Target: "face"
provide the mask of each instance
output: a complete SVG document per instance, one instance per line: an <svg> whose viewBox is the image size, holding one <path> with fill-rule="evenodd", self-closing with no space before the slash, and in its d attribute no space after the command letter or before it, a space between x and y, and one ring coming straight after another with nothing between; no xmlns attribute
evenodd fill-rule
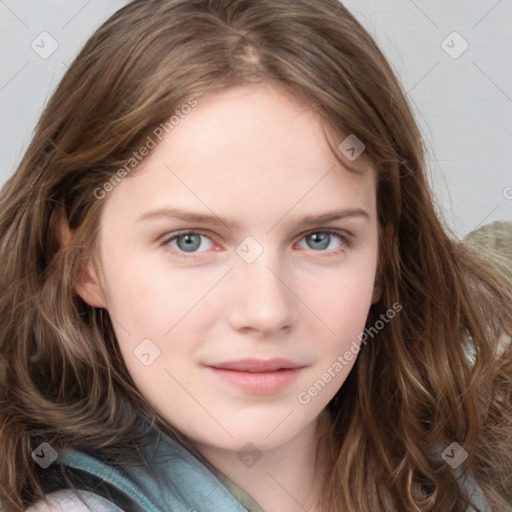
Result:
<svg viewBox="0 0 512 512"><path fill-rule="evenodd" d="M247 86L200 97L197 105L146 157L137 173L123 179L106 197L99 230L99 273L80 290L86 301L106 308L110 313L125 363L138 388L161 417L199 444L236 451L248 441L265 450L283 444L315 423L317 417L343 383L356 359L354 347L363 328L372 300L377 263L378 241L375 170L362 154L357 161L362 173L354 174L343 168L329 151L322 125L310 109L268 84ZM346 137L332 137L336 148Z"/></svg>

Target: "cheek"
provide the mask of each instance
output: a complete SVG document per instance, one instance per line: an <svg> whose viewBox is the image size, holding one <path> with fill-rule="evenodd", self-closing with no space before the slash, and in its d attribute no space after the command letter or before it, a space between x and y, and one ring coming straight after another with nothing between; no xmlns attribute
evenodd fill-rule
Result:
<svg viewBox="0 0 512 512"><path fill-rule="evenodd" d="M330 394L326 393L323 399L328 400L343 383L356 361L359 354L359 349L371 304L372 291L374 286L376 259L369 254L366 258L361 257L356 264L348 266L339 270L320 282L308 299L308 304L324 325L319 324L317 341L321 350L317 352L319 357L311 383L322 378L323 372L330 370L332 375L325 375L325 382L329 382Z"/></svg>
<svg viewBox="0 0 512 512"><path fill-rule="evenodd" d="M324 354L331 359L335 358L349 349L354 342L359 343L358 336L363 332L370 306L371 289L367 283L355 282L345 282L343 289L329 292L321 300L323 306L318 305L319 317L323 319L328 329L324 329L325 334L322 338L324 342Z"/></svg>
<svg viewBox="0 0 512 512"><path fill-rule="evenodd" d="M204 271L188 268L167 268L160 262L158 266L151 265L151 259L131 257L121 261L107 261L104 267L109 312L130 332L136 332L145 336L153 335L161 337L183 318L189 315L223 274L219 271Z"/></svg>
<svg viewBox="0 0 512 512"><path fill-rule="evenodd" d="M183 384L189 377L188 364L194 364L194 353L219 316L214 308L221 307L218 298L212 302L213 294L209 295L208 291L213 288L225 270L201 272L197 270L157 267L133 256L123 261L109 262L105 265L105 280L108 293L108 308L123 357L128 370L138 387L152 395L154 391L174 384L166 369L178 376ZM147 367L143 364L151 360Z"/></svg>
<svg viewBox="0 0 512 512"><path fill-rule="evenodd" d="M339 336L346 332L351 332L356 328L363 329L371 304L375 278L374 265L374 260L369 259L366 264L355 267L342 269L338 272L333 272L319 280L313 291L308 294L308 304L315 313Z"/></svg>

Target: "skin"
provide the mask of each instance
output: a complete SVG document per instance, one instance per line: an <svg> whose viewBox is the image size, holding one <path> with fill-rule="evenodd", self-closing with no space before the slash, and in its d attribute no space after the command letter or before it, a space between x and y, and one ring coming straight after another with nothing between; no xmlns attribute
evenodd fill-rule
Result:
<svg viewBox="0 0 512 512"><path fill-rule="evenodd" d="M356 360L356 356L307 404L299 403L298 394L309 389L345 353L364 328L368 312L379 290L375 287L378 247L375 170L364 154L354 162L362 171L355 175L341 166L330 152L321 123L312 110L269 83L239 87L200 97L198 105L150 152L139 169L108 193L100 221L98 268L89 263L76 290L91 306L106 308L111 315L125 363L136 384L153 408L167 421L191 438L207 459L249 493L267 511L297 511L299 502L305 510L314 510L321 480L312 463L316 448L315 425L326 420L322 411L343 383ZM288 358L304 366L295 381L283 390L269 394L248 393L225 382L203 365L245 358ZM145 212L166 206L226 218L237 226L183 221L165 216L138 221ZM357 207L367 212L368 218L357 216L303 227L298 224L304 216ZM160 355L147 367L133 354L137 346L148 338L160 349ZM264 252L249 264L235 250L250 235ZM193 238L196 252L187 252L183 238L169 242L164 239L181 230L199 230L207 236ZM254 466L246 467L236 454L249 441L263 457ZM326 249L316 238L328 228L339 230L351 243L331 234ZM327 131L336 147L345 138Z"/></svg>

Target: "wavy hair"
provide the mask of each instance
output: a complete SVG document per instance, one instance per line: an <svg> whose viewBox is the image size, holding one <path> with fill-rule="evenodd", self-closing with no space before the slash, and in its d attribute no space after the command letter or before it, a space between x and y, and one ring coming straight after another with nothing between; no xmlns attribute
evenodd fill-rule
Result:
<svg viewBox="0 0 512 512"><path fill-rule="evenodd" d="M143 440L134 428L141 413L192 450L190 442L155 413L137 389L124 364L107 311L87 305L73 290L84 262L95 255L99 219L106 200L97 200L95 194L137 150L150 133L190 98L242 84L273 81L316 111L324 123L337 133L357 135L378 173L379 273L384 294L370 309L367 325L372 326L396 302L404 309L361 351L348 378L327 407L334 421L323 437L330 460L324 482L321 511L464 511L470 499L457 479L470 474L482 488L494 512L510 512L512 505L512 347L499 350L498 338L512 335L512 279L506 264L487 265L483 250L459 243L436 212L426 173L425 145L399 81L374 40L346 8L336 0L135 0L118 11L93 34L63 77L44 110L20 166L2 189L0 197L0 354L0 498L5 512L21 512L52 488L30 454L43 440L62 448L73 447L114 461L135 453ZM454 441L468 451L467 459L455 473L440 455ZM66 217L73 234L69 248L60 247L54 226L59 214ZM351 163L333 146L334 156L347 168Z"/></svg>

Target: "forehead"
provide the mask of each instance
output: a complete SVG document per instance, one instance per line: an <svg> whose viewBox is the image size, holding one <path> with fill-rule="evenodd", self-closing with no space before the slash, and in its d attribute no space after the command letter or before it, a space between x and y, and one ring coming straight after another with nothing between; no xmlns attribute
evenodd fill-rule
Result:
<svg viewBox="0 0 512 512"><path fill-rule="evenodd" d="M324 202L326 207L342 202L343 207L365 207L372 210L375 193L375 174L372 164L362 156L357 164L360 172L356 173L346 170L334 157L325 137L329 137L335 149L344 138L327 129L313 110L285 92L268 84L261 84L235 88L198 97L196 106L180 117L179 124L169 131L129 177L121 182L111 194L108 202L121 195L138 210L145 205L162 205L166 202L191 201L202 210L239 210L243 208L255 210L274 209L274 215L284 208L307 208Z"/></svg>
<svg viewBox="0 0 512 512"><path fill-rule="evenodd" d="M204 95L197 99L197 106L178 118L174 116L178 124L165 133L163 142L160 146L179 146L188 157L233 155L238 153L241 158L251 159L255 155L261 161L272 156L286 155L287 160L297 159L301 161L318 160L320 154L325 152L325 139L326 135L337 146L346 135L336 134L323 122L312 107L300 101L288 91L271 83L240 86ZM360 159L360 169L371 166L363 153ZM153 155L160 153L157 148Z"/></svg>

